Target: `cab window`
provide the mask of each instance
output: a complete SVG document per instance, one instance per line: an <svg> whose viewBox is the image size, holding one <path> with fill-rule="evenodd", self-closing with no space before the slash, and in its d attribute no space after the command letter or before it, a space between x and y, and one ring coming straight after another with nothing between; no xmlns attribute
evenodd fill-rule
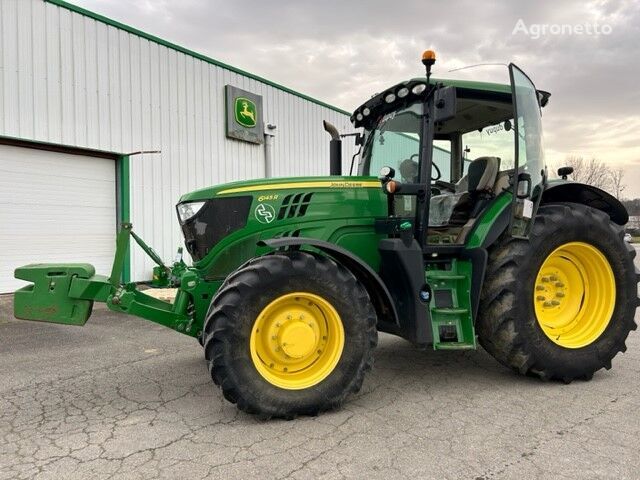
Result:
<svg viewBox="0 0 640 480"><path fill-rule="evenodd" d="M514 165L514 155L512 122L509 120L488 126L481 129L462 134L462 146L464 150L465 160L463 167L466 175L466 169L471 160L481 157L488 156L501 158L500 169L505 170L512 169Z"/></svg>

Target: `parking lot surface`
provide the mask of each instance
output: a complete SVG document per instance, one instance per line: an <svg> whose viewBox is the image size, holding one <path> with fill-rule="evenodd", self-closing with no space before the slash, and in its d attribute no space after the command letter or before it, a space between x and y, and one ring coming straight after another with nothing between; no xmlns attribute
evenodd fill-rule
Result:
<svg viewBox="0 0 640 480"><path fill-rule="evenodd" d="M628 352L615 358L612 371L599 371L592 381L563 385L517 376L495 362L484 350L468 352L421 351L403 340L382 334L373 371L367 377L361 392L349 400L341 410L292 421L262 421L240 412L225 400L209 378L201 347L192 339L137 318L115 314L97 305L86 327L70 327L13 320L9 296L0 298L0 479L143 479L258 478L267 479L414 478L461 479L586 478L637 479L640 475L640 334L633 332L627 342Z"/></svg>

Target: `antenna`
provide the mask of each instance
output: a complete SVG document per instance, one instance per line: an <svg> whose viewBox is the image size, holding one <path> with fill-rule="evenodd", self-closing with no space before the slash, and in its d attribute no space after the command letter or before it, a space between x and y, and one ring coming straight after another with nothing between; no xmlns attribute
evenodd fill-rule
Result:
<svg viewBox="0 0 640 480"><path fill-rule="evenodd" d="M477 64L469 65L454 69L448 70L449 73L476 67L481 66L503 66L508 67L508 65L504 63L479 63Z"/></svg>

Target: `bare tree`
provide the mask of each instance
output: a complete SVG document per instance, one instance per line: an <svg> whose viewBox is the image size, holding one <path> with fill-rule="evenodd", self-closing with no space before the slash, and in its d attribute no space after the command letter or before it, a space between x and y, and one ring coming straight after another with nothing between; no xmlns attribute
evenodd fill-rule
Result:
<svg viewBox="0 0 640 480"><path fill-rule="evenodd" d="M612 194L618 199L620 199L624 190L625 190L626 186L623 182L624 178L624 171L621 167L616 169L611 169L610 173L612 188Z"/></svg>
<svg viewBox="0 0 640 480"><path fill-rule="evenodd" d="M586 160L581 156L566 156L565 165L573 167L572 179L578 182L589 184L607 191L614 191L614 184L610 167L595 158ZM622 182L622 175L620 175L620 182Z"/></svg>

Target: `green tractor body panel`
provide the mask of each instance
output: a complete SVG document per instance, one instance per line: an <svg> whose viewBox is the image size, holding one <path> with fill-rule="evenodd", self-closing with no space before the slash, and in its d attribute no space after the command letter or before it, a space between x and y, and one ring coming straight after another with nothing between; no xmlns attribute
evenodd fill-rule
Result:
<svg viewBox="0 0 640 480"><path fill-rule="evenodd" d="M503 232L495 230L497 221L505 211L511 208L512 200L512 196L509 192L504 192L495 199L488 207L483 215L477 221L467 240L466 245L467 249L479 248L486 245L488 238L492 232L499 233Z"/></svg>
<svg viewBox="0 0 640 480"><path fill-rule="evenodd" d="M309 237L332 242L358 255L374 269L378 268L377 244L381 235L375 234L373 227L375 219L386 215L387 201L376 177L299 177L233 183L199 191L183 196L179 203L207 200L214 201L231 197L251 197L245 226L225 236L202 258L194 262L194 267L205 279L222 280L242 263L258 254L266 253L268 249L256 250L257 241L284 236Z"/></svg>

